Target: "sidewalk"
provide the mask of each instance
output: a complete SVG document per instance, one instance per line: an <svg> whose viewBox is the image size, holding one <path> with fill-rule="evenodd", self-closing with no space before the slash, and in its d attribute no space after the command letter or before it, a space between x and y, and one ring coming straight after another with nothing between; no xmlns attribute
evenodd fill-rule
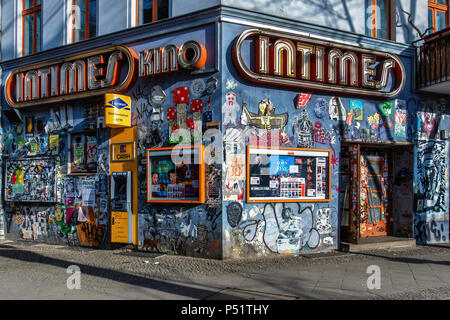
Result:
<svg viewBox="0 0 450 320"><path fill-rule="evenodd" d="M223 261L138 252L128 249L102 250L7 241L0 244L0 295L0 299L289 299L450 299L450 244L419 246L413 249L380 250L353 254L340 252L305 256L300 255L280 255L258 259ZM66 272L69 265L78 265L81 270L81 290L67 290L66 279L71 275ZM379 266L381 273L381 289L369 290L367 286L367 268L372 265Z"/></svg>

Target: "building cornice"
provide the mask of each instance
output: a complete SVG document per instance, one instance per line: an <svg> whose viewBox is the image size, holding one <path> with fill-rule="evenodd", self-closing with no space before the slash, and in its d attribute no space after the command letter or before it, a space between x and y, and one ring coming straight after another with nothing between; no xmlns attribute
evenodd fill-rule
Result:
<svg viewBox="0 0 450 320"><path fill-rule="evenodd" d="M0 65L5 70L10 70L20 65L27 65L66 57L69 51L71 55L100 48L117 45L125 45L170 34L217 23L230 23L250 27L257 27L278 30L287 30L309 35L314 37L371 49L383 48L387 52L403 56L414 56L415 52L414 46L386 40L377 39L354 33L341 31L331 28L255 12L224 6L217 6L200 11L132 28L122 30L75 43L57 47L27 56L4 61Z"/></svg>

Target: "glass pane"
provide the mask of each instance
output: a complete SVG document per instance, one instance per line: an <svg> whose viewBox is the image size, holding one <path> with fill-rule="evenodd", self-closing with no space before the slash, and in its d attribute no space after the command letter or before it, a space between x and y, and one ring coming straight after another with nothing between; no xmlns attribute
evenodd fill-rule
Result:
<svg viewBox="0 0 450 320"><path fill-rule="evenodd" d="M447 0L438 0L436 1L438 4L442 4L446 5L447 4Z"/></svg>
<svg viewBox="0 0 450 320"><path fill-rule="evenodd" d="M152 21L153 15L153 0L142 0L142 7L143 19L143 23L153 22Z"/></svg>
<svg viewBox="0 0 450 320"><path fill-rule="evenodd" d="M28 15L23 18L25 18L24 23L24 50L23 54L26 55L33 53L33 15Z"/></svg>
<svg viewBox="0 0 450 320"><path fill-rule="evenodd" d="M369 195L369 205L374 206L380 206L381 204L380 194L378 193L370 192Z"/></svg>
<svg viewBox="0 0 450 320"><path fill-rule="evenodd" d="M89 38L91 37L95 37L96 35L97 16L97 12L96 9L97 9L96 5L97 1L95 0L90 0L89 3Z"/></svg>
<svg viewBox="0 0 450 320"><path fill-rule="evenodd" d="M158 11L157 15L157 19L159 20L168 18L169 17L169 13L168 0L158 0L157 7L157 11Z"/></svg>
<svg viewBox="0 0 450 320"><path fill-rule="evenodd" d="M368 221L369 223L376 222L381 220L381 209L379 208L369 208L369 214Z"/></svg>
<svg viewBox="0 0 450 320"><path fill-rule="evenodd" d="M388 37L388 26L389 22L388 17L388 11L387 0L382 0L384 1L377 1L377 11L378 9L377 16L377 38L387 39Z"/></svg>
<svg viewBox="0 0 450 320"><path fill-rule="evenodd" d="M369 161L367 162L368 168L368 174L371 175L380 175L381 173L381 162L379 161Z"/></svg>
<svg viewBox="0 0 450 320"><path fill-rule="evenodd" d="M86 39L85 38L85 12L86 14L85 1L83 0L74 0L73 5L77 7L73 11L74 16L73 27L74 25L73 36L73 41L75 42Z"/></svg>
<svg viewBox="0 0 450 320"><path fill-rule="evenodd" d="M28 9L34 6L34 1L32 0L24 0L24 9Z"/></svg>
<svg viewBox="0 0 450 320"><path fill-rule="evenodd" d="M40 5L41 4L41 0L36 0L36 5Z"/></svg>
<svg viewBox="0 0 450 320"><path fill-rule="evenodd" d="M445 12L437 11L436 12L436 27L437 31L444 29L446 26L446 16Z"/></svg>
<svg viewBox="0 0 450 320"><path fill-rule="evenodd" d="M36 15L36 52L40 52L41 50L41 12L38 12Z"/></svg>
<svg viewBox="0 0 450 320"><path fill-rule="evenodd" d="M370 176L368 179L368 181L369 189L375 191L381 191L381 181L379 176Z"/></svg>
<svg viewBox="0 0 450 320"><path fill-rule="evenodd" d="M365 34L368 36L374 36L373 33L373 28L375 21L375 20L372 13L373 6L372 8L372 0L365 0Z"/></svg>
<svg viewBox="0 0 450 320"><path fill-rule="evenodd" d="M429 28L433 28L433 11L430 9L428 9L428 26ZM428 33L429 34L433 33L433 30L429 30Z"/></svg>

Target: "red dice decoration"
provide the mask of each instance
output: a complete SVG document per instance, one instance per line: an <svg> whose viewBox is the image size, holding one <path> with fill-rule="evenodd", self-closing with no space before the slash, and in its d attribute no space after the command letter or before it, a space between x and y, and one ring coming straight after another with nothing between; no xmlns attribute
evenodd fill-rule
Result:
<svg viewBox="0 0 450 320"><path fill-rule="evenodd" d="M202 100L200 99L193 99L191 103L191 111L192 113L197 112L202 112L202 108L203 108L202 104Z"/></svg>
<svg viewBox="0 0 450 320"><path fill-rule="evenodd" d="M180 104L189 104L189 88L187 87L179 87L174 90L174 103L175 105Z"/></svg>
<svg viewBox="0 0 450 320"><path fill-rule="evenodd" d="M193 120L191 118L187 118L189 119L186 119L186 123L187 125L191 130L195 128L195 124Z"/></svg>
<svg viewBox="0 0 450 320"><path fill-rule="evenodd" d="M167 116L168 120L174 120L176 116L176 109L173 107L169 107L171 108L168 108Z"/></svg>

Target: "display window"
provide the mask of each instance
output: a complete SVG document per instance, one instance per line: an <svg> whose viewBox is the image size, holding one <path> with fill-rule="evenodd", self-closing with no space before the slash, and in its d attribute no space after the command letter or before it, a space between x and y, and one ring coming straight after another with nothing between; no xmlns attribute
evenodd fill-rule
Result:
<svg viewBox="0 0 450 320"><path fill-rule="evenodd" d="M74 133L70 135L70 153L71 157L70 168L70 173L97 173L97 139L96 132L81 132L79 133Z"/></svg>
<svg viewBox="0 0 450 320"><path fill-rule="evenodd" d="M203 156L204 146L187 147L161 148L147 150L147 184L148 188L147 197L148 202L167 202L204 203L205 199L204 185L205 185Z"/></svg>
<svg viewBox="0 0 450 320"><path fill-rule="evenodd" d="M330 150L314 149L286 148L264 148L247 146L247 202L311 202L330 201Z"/></svg>

